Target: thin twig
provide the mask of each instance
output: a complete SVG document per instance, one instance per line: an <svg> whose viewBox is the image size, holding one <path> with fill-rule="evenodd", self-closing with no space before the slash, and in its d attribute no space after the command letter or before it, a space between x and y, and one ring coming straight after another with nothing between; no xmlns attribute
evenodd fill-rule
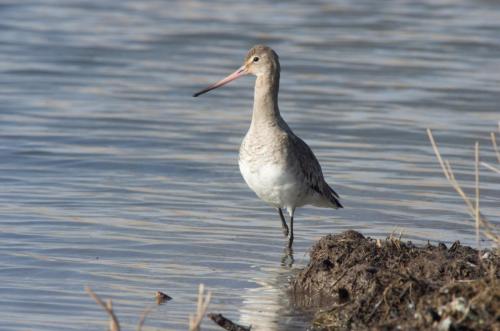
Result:
<svg viewBox="0 0 500 331"><path fill-rule="evenodd" d="M345 271L344 269L344 272L336 279L332 285L329 286L332 288L346 275L348 271L347 267Z"/></svg>
<svg viewBox="0 0 500 331"><path fill-rule="evenodd" d="M90 287L86 286L85 290L96 302L98 304L107 312L110 317L110 330L113 331L120 331L119 321L114 313L111 300L110 301L109 299L107 303L105 303L94 293Z"/></svg>
<svg viewBox="0 0 500 331"><path fill-rule="evenodd" d="M476 238L476 245L478 249L479 252L480 250L480 211L479 202L480 198L479 195L480 195L479 188L479 142L476 142L475 145L475 194L476 198L475 203L475 216Z"/></svg>
<svg viewBox="0 0 500 331"><path fill-rule="evenodd" d="M137 331L141 331L145 321L148 315L154 310L155 306L156 305L151 305L147 307L143 312L137 326Z"/></svg>

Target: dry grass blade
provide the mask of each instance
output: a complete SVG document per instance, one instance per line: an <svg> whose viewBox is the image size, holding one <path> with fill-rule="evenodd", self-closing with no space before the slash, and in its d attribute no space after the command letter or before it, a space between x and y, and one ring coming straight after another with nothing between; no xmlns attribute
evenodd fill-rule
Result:
<svg viewBox="0 0 500 331"><path fill-rule="evenodd" d="M431 142L433 148L437 158L442 168L443 172L445 176L453 187L457 192L463 199L465 203L468 208L471 215L475 217L475 209L469 198L462 189L456 180L450 163L447 161L443 161L441 155L433 137L431 130L427 128L427 132Z"/></svg>
<svg viewBox="0 0 500 331"><path fill-rule="evenodd" d="M427 127L427 132L433 148L437 158L440 164L445 175L448 180L451 180L451 178L447 170L449 169L446 167L450 165L448 163L447 166L446 166L441 156L433 137L431 130L428 128Z"/></svg>
<svg viewBox="0 0 500 331"><path fill-rule="evenodd" d="M201 322L206 313L211 297L211 293L209 290L205 296L205 292L204 285L200 283L199 288L197 306L197 310L195 315L190 315L189 320L189 331L200 331Z"/></svg>
<svg viewBox="0 0 500 331"><path fill-rule="evenodd" d="M451 185L462 198L468 209L469 213L476 221L476 227L482 227L484 235L498 245L500 245L500 235L497 234L494 228L480 212L479 207L479 194L478 190L479 186L479 171L478 167L479 163L479 146L477 142L476 150L476 163L475 161L476 169L476 202L474 206L472 200L468 197L459 184L454 175L451 165L447 160L443 160L432 134L431 130L427 128L427 132L434 151L445 176Z"/></svg>
<svg viewBox="0 0 500 331"><path fill-rule="evenodd" d="M96 302L98 304L107 312L110 317L110 328L109 326L110 331L120 331L120 328L118 320L115 314L114 313L111 300L110 300L106 303L101 300L91 289L91 288L87 286L86 285L85 290Z"/></svg>
<svg viewBox="0 0 500 331"><path fill-rule="evenodd" d="M492 170L492 171L497 173L500 174L500 169L493 166L485 162L481 162L481 166L482 165L490 170Z"/></svg>

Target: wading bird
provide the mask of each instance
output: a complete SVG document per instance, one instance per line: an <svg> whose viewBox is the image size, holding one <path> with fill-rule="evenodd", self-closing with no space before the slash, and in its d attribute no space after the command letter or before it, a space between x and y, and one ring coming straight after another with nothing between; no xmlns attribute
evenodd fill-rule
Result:
<svg viewBox="0 0 500 331"><path fill-rule="evenodd" d="M280 74L280 67L278 55L269 47L261 45L256 45L249 51L242 66L233 73L216 83L192 95L195 97L222 86L240 77L250 74L257 76L255 83L253 113L250 127L241 145L239 155L239 167L242 175L247 184L256 194L259 198L277 209L281 219L284 235L288 237L288 247L291 248L294 240L293 225L295 208L310 204L319 207L328 207L336 209L343 207L339 201L339 195L328 185L323 176L321 167L317 159L307 144L295 135L281 116L278 106L278 97ZM289 228L281 209L286 209L290 217Z"/></svg>

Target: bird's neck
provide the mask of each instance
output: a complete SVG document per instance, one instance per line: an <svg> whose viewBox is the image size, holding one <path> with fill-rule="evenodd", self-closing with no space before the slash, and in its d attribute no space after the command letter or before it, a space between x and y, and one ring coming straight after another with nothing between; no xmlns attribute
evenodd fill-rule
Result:
<svg viewBox="0 0 500 331"><path fill-rule="evenodd" d="M261 75L257 77L255 85L254 96L254 100L252 120L251 128L257 129L257 128L265 126L276 126L279 122L283 121L280 115L278 104L279 80L279 72L276 73Z"/></svg>

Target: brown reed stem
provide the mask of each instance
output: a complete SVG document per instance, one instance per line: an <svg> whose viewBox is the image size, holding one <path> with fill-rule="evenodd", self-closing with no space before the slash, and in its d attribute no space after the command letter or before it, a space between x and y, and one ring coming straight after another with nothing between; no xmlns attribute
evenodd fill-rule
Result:
<svg viewBox="0 0 500 331"><path fill-rule="evenodd" d="M106 304L100 299L98 295L94 293L90 287L86 286L85 290L96 302L99 305L107 312L110 317L110 328L109 326L110 331L120 331L119 321L118 320L113 310L112 305L112 301L109 299Z"/></svg>

